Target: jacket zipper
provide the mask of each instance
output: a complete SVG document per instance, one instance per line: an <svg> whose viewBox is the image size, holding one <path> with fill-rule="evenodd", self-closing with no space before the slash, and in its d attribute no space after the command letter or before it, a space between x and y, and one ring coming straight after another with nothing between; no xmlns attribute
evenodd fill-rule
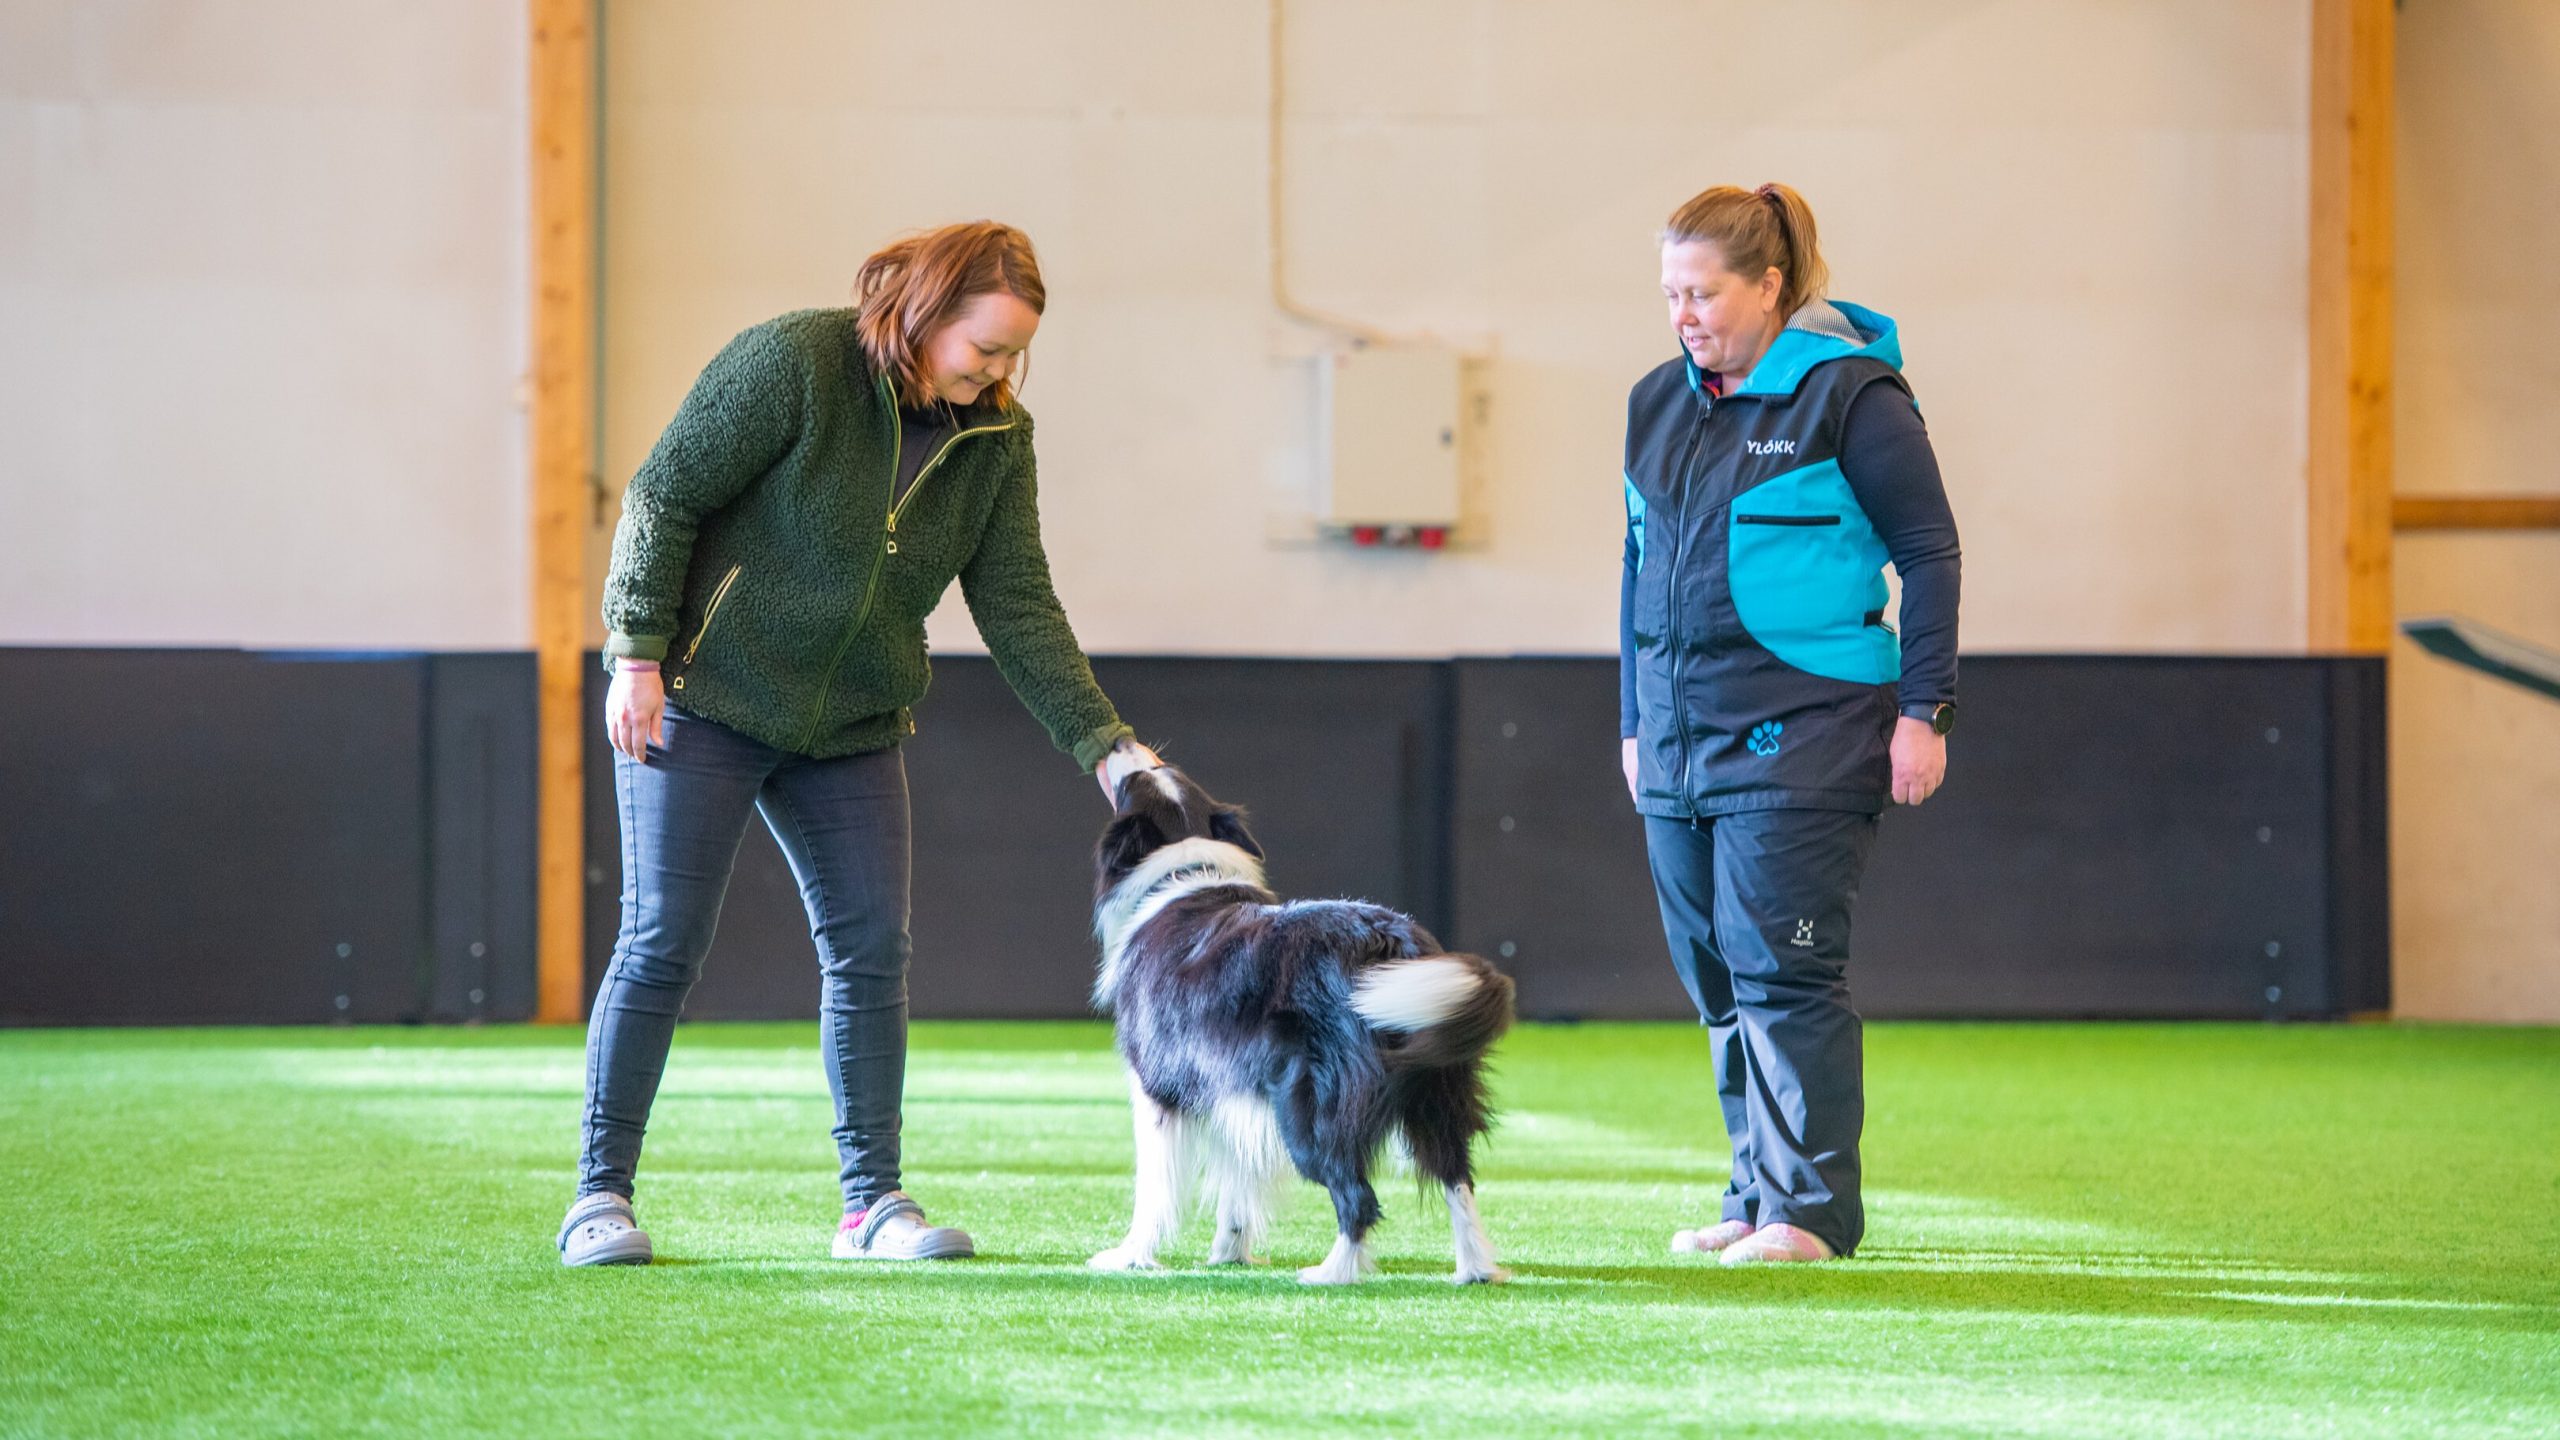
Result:
<svg viewBox="0 0 2560 1440"><path fill-rule="evenodd" d="M814 743L824 715L825 701L835 673L874 606L886 555L897 553L895 534L898 515L919 495L927 480L961 440L976 434L1000 432L1013 428L1010 420L1003 425L985 426L958 432L922 468L903 499L895 500L887 513L880 549L876 551L864 594L851 626L847 629L817 688L808 729L796 749L805 754ZM884 377L875 383L889 411L893 444L890 472L893 490L902 450L903 434L897 423L895 402Z"/></svg>
<svg viewBox="0 0 2560 1440"><path fill-rule="evenodd" d="M1680 800L1694 812L1695 806L1690 790L1693 761L1692 741L1681 680L1683 645L1679 595L1680 563L1690 522L1690 494L1694 463L1705 428L1716 403L1714 397L1702 397L1699 413L1680 463L1678 480L1680 505L1679 522L1673 528L1674 546L1666 582L1669 588L1671 703L1681 750Z"/></svg>
<svg viewBox="0 0 2560 1440"><path fill-rule="evenodd" d="M717 616L742 572L743 565L732 566L716 589L709 603L703 620L679 661L679 670L690 666L699 651ZM684 675L680 673L670 680L668 689L681 692L685 685Z"/></svg>
<svg viewBox="0 0 2560 1440"><path fill-rule="evenodd" d="M1013 428L1009 420L1005 424L979 427L956 432L925 465L909 488L906 496L894 504L887 515L885 537L885 554L899 554L896 538L898 517L908 505L912 503L930 476L960 441L972 435L1003 432Z"/></svg>

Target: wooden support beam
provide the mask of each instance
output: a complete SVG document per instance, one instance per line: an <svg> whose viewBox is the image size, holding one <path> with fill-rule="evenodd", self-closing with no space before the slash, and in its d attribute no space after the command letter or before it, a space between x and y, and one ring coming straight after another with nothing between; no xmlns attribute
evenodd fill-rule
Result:
<svg viewBox="0 0 2560 1440"><path fill-rule="evenodd" d="M2505 496L2455 495L2399 496L2393 504L2393 521L2396 529L2408 531L2475 530L2560 530L2560 494Z"/></svg>
<svg viewBox="0 0 2560 1440"><path fill-rule="evenodd" d="M2384 654L2392 639L2392 343L2394 51L2394 0L2314 0L2312 8L2309 295L2309 645L2314 652Z"/></svg>
<svg viewBox="0 0 2560 1440"><path fill-rule="evenodd" d="M585 572L594 488L595 339L596 69L594 0L530 0L531 284L532 616L538 673L538 759L537 1020L575 1024L584 1008L584 691L588 596Z"/></svg>

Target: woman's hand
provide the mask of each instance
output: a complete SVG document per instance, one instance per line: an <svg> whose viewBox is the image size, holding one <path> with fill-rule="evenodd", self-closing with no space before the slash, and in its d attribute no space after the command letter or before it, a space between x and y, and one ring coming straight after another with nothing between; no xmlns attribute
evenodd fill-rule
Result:
<svg viewBox="0 0 2560 1440"><path fill-rule="evenodd" d="M619 660L607 697L606 714L609 741L616 751L645 765L647 744L664 744L663 720L665 693L660 668L656 662Z"/></svg>
<svg viewBox="0 0 2560 1440"><path fill-rule="evenodd" d="M1927 721L1905 716L1899 718L1890 745L1893 800L1899 804L1918 806L1943 785L1946 766L1946 741Z"/></svg>
<svg viewBox="0 0 2560 1440"><path fill-rule="evenodd" d="M1163 762L1152 749L1132 739L1124 739L1096 766L1095 775L1107 801L1117 805L1117 780L1137 771L1160 768Z"/></svg>
<svg viewBox="0 0 2560 1440"><path fill-rule="evenodd" d="M1638 737L1622 737L1622 768L1631 802L1638 800Z"/></svg>

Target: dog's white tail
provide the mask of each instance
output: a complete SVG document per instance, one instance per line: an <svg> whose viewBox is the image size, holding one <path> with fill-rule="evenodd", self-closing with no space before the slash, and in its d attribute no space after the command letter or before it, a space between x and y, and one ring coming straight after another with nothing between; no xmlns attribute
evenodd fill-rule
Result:
<svg viewBox="0 0 2560 1440"><path fill-rule="evenodd" d="M1468 962L1449 955L1391 961L1361 972L1354 981L1351 1005L1369 1024L1384 1029L1412 1031L1428 1028L1449 1018L1473 999L1483 982L1479 972Z"/></svg>

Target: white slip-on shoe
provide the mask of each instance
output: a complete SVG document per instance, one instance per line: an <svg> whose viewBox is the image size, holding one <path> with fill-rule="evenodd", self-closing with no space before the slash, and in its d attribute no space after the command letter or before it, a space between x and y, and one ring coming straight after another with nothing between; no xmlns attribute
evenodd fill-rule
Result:
<svg viewBox="0 0 2560 1440"><path fill-rule="evenodd" d="M1673 1253L1713 1253L1722 1251L1753 1234L1755 1227L1749 1222L1740 1220L1726 1220L1712 1226L1675 1231L1669 1246Z"/></svg>
<svg viewBox="0 0 2560 1440"><path fill-rule="evenodd" d="M1776 1223L1758 1228L1752 1234L1725 1247L1720 1256L1720 1263L1729 1266L1759 1264L1814 1263L1837 1258L1832 1247L1809 1232L1790 1224Z"/></svg>
<svg viewBox="0 0 2560 1440"><path fill-rule="evenodd" d="M637 1226L630 1198L609 1192L592 1192L574 1200L563 1221L557 1242L563 1265L573 1267L653 1263L654 1251L648 1235Z"/></svg>
<svg viewBox="0 0 2560 1440"><path fill-rule="evenodd" d="M920 1206L902 1191L891 1191L873 1200L864 1210L845 1214L833 1241L832 1254L837 1259L927 1260L970 1257L976 1254L971 1236L956 1228L927 1224Z"/></svg>

